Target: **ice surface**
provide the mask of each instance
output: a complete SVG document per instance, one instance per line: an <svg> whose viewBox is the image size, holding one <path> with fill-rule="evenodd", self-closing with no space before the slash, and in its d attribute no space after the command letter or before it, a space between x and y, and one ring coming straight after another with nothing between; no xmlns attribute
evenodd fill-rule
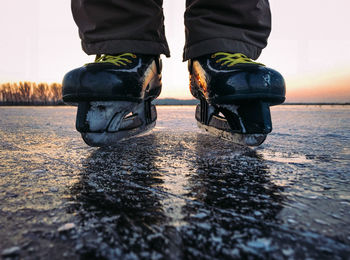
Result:
<svg viewBox="0 0 350 260"><path fill-rule="evenodd" d="M347 259L350 254L350 172L350 108L345 106L281 106L272 108L273 131L262 146L255 149L239 146L203 133L197 128L194 116L194 106L182 107L165 107L159 106L157 126L150 134L121 142L117 147L96 149L86 146L74 128L75 108L67 107L0 107L0 253L15 247L16 257L26 259L37 259L52 256L58 259L96 258L113 259L237 259L241 258L298 259Z"/></svg>

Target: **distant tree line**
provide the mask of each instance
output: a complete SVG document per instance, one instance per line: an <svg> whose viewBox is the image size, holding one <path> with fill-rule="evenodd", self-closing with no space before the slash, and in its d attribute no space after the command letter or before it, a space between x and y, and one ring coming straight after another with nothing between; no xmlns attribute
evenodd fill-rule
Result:
<svg viewBox="0 0 350 260"><path fill-rule="evenodd" d="M5 83L0 85L0 105L59 105L63 104L61 88L62 88L61 84L57 83L48 84L48 83L21 82L20 82L18 83Z"/></svg>
<svg viewBox="0 0 350 260"><path fill-rule="evenodd" d="M199 100L193 99L177 99L169 98L165 98L163 99L157 99L153 101L153 104L158 105L197 105L199 102Z"/></svg>

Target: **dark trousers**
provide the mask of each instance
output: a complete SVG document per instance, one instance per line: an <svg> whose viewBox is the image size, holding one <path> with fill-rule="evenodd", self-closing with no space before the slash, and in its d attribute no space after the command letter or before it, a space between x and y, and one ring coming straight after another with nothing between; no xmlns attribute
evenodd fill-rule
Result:
<svg viewBox="0 0 350 260"><path fill-rule="evenodd" d="M164 19L162 7L163 0L71 0L73 16L78 26L83 49L88 54L116 54L126 52L149 54L163 54L171 56L164 32ZM240 52L253 59L258 58L262 49L266 46L271 27L271 14L268 0L186 0L185 29L186 41L183 58L187 60L203 55L220 51L229 52Z"/></svg>

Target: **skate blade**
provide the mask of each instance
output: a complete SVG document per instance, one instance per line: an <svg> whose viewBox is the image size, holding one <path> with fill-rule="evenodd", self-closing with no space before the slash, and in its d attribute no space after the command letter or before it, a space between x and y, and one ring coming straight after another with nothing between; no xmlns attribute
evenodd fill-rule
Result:
<svg viewBox="0 0 350 260"><path fill-rule="evenodd" d="M139 103L124 101L96 101L92 102L85 102L79 103L77 115L76 126L77 130L81 133L82 137L87 145L97 147L112 146L122 140L137 136L149 131L155 126L157 115L155 106L147 101Z"/></svg>
<svg viewBox="0 0 350 260"><path fill-rule="evenodd" d="M146 134L154 128L156 124L156 122L134 129L130 130L124 130L113 133L106 132L100 133L95 133L91 132L81 133L81 135L85 143L90 146L95 147L103 147L117 145L120 141L139 136Z"/></svg>
<svg viewBox="0 0 350 260"><path fill-rule="evenodd" d="M230 132L218 129L201 123L197 121L197 126L202 130L220 138L231 141L237 144L245 146L258 146L262 144L265 140L267 135L265 134L243 134Z"/></svg>

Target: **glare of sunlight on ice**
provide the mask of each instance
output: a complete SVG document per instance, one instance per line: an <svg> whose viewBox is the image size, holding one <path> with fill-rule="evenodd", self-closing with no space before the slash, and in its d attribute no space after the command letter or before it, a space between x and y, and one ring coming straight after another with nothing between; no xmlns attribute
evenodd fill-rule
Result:
<svg viewBox="0 0 350 260"><path fill-rule="evenodd" d="M162 174L161 178L163 183L161 185L164 191L168 193L171 196L167 196L162 200L160 201L164 211L165 215L169 217L170 221L169 225L177 226L182 226L187 223L183 220L184 218L183 208L186 204L186 200L182 197L186 192L185 186L188 186L188 179L185 173L189 171L186 163L180 158L172 163L172 168L167 168L163 170L168 174ZM160 163L158 167L162 168L162 162L170 160L165 155L164 158L158 158Z"/></svg>
<svg viewBox="0 0 350 260"><path fill-rule="evenodd" d="M307 163L311 163L311 160L306 158L306 156L305 155L291 154L284 154L280 152L275 152L274 154L264 153L264 159L266 160L284 163L301 163L299 164Z"/></svg>

